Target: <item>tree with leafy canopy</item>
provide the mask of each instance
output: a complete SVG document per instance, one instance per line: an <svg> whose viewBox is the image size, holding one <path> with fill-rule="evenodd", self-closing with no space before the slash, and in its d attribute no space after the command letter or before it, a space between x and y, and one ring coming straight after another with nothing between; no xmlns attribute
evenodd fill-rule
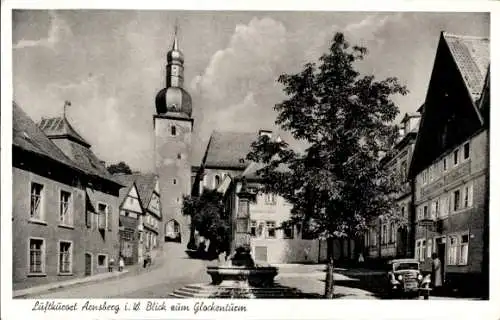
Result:
<svg viewBox="0 0 500 320"><path fill-rule="evenodd" d="M225 208L223 195L216 190L211 190L205 189L203 193L199 196L184 196L182 213L191 217L191 224L194 229L198 231L200 236L204 237L210 241L210 250L214 253L224 252L228 249L230 236L230 216L228 212Z"/></svg>
<svg viewBox="0 0 500 320"><path fill-rule="evenodd" d="M112 164L107 167L108 172L112 174L120 173L127 174L132 174L132 171L130 167L124 161L120 161L120 162L116 164Z"/></svg>
<svg viewBox="0 0 500 320"><path fill-rule="evenodd" d="M333 37L329 51L321 56L318 63L307 63L299 74L282 74L277 81L284 86L287 99L274 106L278 113L276 124L289 133L297 140L305 142L308 148L303 152L294 152L285 141L273 141L264 135L252 144L252 149L246 158L264 164L258 172L262 179L264 191L279 194L293 206L291 223L303 222L309 232L328 241L328 265L325 286L325 298L334 298L333 259L334 239L344 237L355 238L363 235L370 220L381 215L400 224L405 224L396 211L395 195L401 190L396 176L380 163L380 158L396 142L398 135L397 127L392 124L399 111L391 97L396 94L405 95L408 91L395 77L376 82L373 75L363 76L355 69L356 62L363 60L367 53L367 48L349 45L341 32Z"/></svg>

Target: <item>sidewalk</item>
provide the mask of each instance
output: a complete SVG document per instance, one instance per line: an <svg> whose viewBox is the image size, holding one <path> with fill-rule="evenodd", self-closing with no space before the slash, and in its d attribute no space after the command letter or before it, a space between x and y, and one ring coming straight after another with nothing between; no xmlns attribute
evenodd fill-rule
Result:
<svg viewBox="0 0 500 320"><path fill-rule="evenodd" d="M96 275L73 279L65 281L60 281L44 285L36 286L24 289L16 290L13 291L13 298L21 298L24 296L36 294L46 292L52 290L58 289L85 283L95 282L108 279L116 278L126 274L130 271L125 268L122 272L117 271L102 273Z"/></svg>
<svg viewBox="0 0 500 320"><path fill-rule="evenodd" d="M150 266L144 268L142 263L126 266L126 268L121 272L116 271L103 273L92 276L77 278L65 281L60 281L43 285L13 291L13 298L21 298L25 296L37 294L42 294L54 290L65 288L82 284L87 284L104 280L109 280L118 278L125 275L136 275L152 271L161 267L162 267L166 260L165 248L161 247L155 253L155 258Z"/></svg>

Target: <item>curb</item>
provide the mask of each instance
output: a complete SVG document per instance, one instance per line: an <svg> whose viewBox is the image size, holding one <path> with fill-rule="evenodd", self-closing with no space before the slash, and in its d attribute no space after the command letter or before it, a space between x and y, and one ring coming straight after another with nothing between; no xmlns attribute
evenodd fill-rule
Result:
<svg viewBox="0 0 500 320"><path fill-rule="evenodd" d="M73 279L68 281L64 281L56 282L44 285L27 288L13 291L12 298L20 298L31 295L41 293L46 293L55 290L68 287L100 281L108 279L121 277L130 271L126 269L120 272L105 273L97 275L94 277L86 277Z"/></svg>

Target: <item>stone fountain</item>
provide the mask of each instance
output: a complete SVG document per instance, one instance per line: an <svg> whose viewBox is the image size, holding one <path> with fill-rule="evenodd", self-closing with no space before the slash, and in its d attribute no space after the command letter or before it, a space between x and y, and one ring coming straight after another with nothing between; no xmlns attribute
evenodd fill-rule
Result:
<svg viewBox="0 0 500 320"><path fill-rule="evenodd" d="M238 208L236 214L233 215L233 231L231 245L231 249L235 252L228 261L219 261L218 266L207 266L207 273L211 276L212 282L210 283L188 285L176 291L169 296L173 298L296 298L300 295L296 289L280 286L274 283L274 279L278 273L278 268L268 265L256 264L251 256L251 252L249 228L250 219L249 212L249 206L251 199L255 196L246 189L246 185L244 182L238 194Z"/></svg>

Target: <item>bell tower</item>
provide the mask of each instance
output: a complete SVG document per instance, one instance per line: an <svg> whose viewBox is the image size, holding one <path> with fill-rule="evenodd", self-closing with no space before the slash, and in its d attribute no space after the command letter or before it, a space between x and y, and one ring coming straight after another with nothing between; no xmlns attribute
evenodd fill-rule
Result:
<svg viewBox="0 0 500 320"><path fill-rule="evenodd" d="M183 196L191 194L191 143L194 120L192 118L192 101L190 95L183 89L184 57L179 48L176 26L173 42L171 49L167 54L166 77L166 86L158 92L155 100L156 112L153 117L155 137L155 162L156 172L159 177L159 185L162 207L163 231L166 241L175 241L185 243L189 242L190 230L190 218L182 215Z"/></svg>

